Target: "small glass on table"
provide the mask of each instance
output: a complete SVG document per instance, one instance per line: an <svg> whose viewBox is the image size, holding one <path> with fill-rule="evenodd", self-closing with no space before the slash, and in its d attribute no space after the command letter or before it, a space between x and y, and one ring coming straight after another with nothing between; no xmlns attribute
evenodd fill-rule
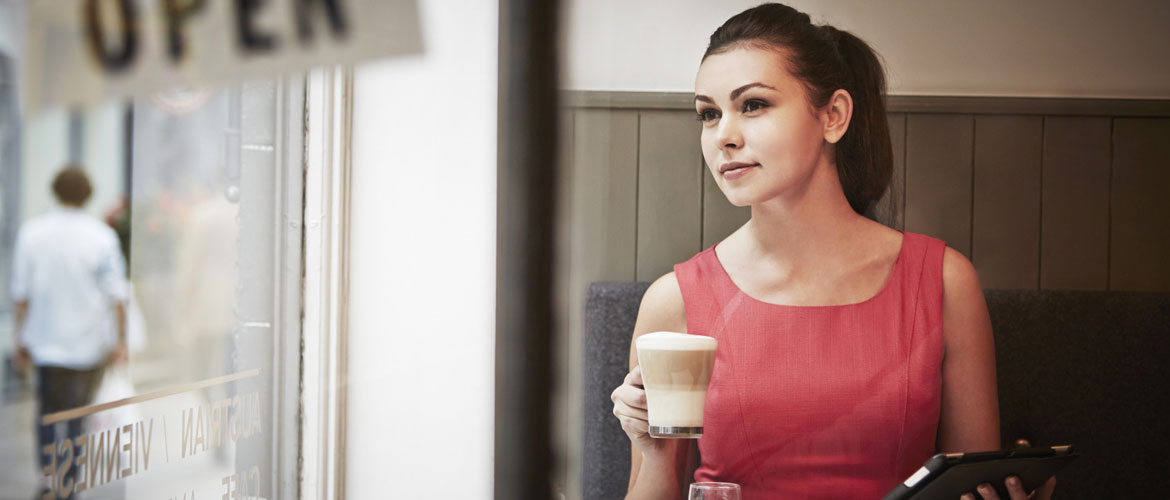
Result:
<svg viewBox="0 0 1170 500"><path fill-rule="evenodd" d="M688 500L740 500L740 486L734 483L718 482L697 482L690 485Z"/></svg>

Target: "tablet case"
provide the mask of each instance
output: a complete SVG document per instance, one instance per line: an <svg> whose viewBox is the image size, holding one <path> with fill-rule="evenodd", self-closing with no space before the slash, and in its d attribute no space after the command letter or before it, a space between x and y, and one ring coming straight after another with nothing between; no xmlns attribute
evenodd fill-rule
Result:
<svg viewBox="0 0 1170 500"><path fill-rule="evenodd" d="M1008 476L1015 475L1019 477L1025 490L1030 492L1040 486L1060 469L1078 457L1069 445L972 453L937 454L927 461L922 468L886 495L882 500L931 500L938 499L955 500L965 493L972 493L981 498L976 492L978 484L989 483L994 486L1002 499L1010 498L1003 483Z"/></svg>

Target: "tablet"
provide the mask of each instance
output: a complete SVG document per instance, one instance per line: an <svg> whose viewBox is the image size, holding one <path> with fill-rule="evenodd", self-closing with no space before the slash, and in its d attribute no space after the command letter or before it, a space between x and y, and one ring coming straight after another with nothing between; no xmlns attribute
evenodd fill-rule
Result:
<svg viewBox="0 0 1170 500"><path fill-rule="evenodd" d="M927 461L922 468L886 495L882 500L932 500L936 499L957 500L963 493L971 493L981 498L976 491L978 485L988 483L994 486L1002 499L1010 498L1003 481L1009 476L1015 475L1020 478L1025 491L1030 492L1039 487L1059 470L1080 456L1074 453L1071 445L1050 447L1028 448L972 453L937 454Z"/></svg>

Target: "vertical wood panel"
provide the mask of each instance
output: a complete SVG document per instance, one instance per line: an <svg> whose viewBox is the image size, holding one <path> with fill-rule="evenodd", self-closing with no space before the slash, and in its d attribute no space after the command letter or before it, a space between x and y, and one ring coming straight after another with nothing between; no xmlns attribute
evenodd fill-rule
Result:
<svg viewBox="0 0 1170 500"><path fill-rule="evenodd" d="M571 250L576 240L576 233L579 229L575 223L574 216L576 198L584 196L583 189L574 182L578 175L574 168L574 124L577 110L562 105L558 117L559 129L558 159L561 163L561 178L557 187L558 231L558 273L567 273L564 279L560 279L563 297L567 298L573 287L569 284L575 276L574 262ZM571 304L565 304L566 307L572 308Z"/></svg>
<svg viewBox="0 0 1170 500"><path fill-rule="evenodd" d="M1114 123L1111 204L1110 290L1170 291L1170 180L1170 119L1116 119Z"/></svg>
<svg viewBox="0 0 1170 500"><path fill-rule="evenodd" d="M585 297L583 276L573 268L574 264L571 253L573 233L577 229L572 220L572 206L574 198L573 144L575 109L562 106L558 118L558 160L561 164L562 177L558 186L557 266L555 281L559 285L557 306L564 321L557 330L555 348L558 357L554 366L563 367L559 374L562 381L552 396L552 436L555 449L580 450L582 441L581 418L584 398L582 377L584 356L582 350L584 334L584 306ZM563 479L564 484L555 486L564 491L580 491L581 477L580 453L569 453L566 460L560 464L554 475Z"/></svg>
<svg viewBox="0 0 1170 500"><path fill-rule="evenodd" d="M638 170L637 254L636 276L639 281L653 280L672 270L673 264L684 261L701 250L701 209L702 187L701 152L698 138L699 125L693 118L693 113L682 111L643 111L640 116Z"/></svg>
<svg viewBox="0 0 1170 500"><path fill-rule="evenodd" d="M971 115L913 114L906 118L906 198L905 223L907 230L943 239L953 248L970 257L973 124Z"/></svg>
<svg viewBox="0 0 1170 500"><path fill-rule="evenodd" d="M584 343L584 305L588 284L597 281L633 281L636 249L637 114L633 111L594 109L577 109L572 111L566 143L569 165L561 171L567 173L569 243L563 254L568 265L568 290L564 292L568 333L560 366L569 366L568 381L554 397L554 409L561 409L565 415L553 414L553 418L564 427L553 433L563 449L581 450L582 433L581 416L585 399L582 395L582 373L585 356L580 350ZM579 454L572 454L564 465L565 491L581 491L582 466Z"/></svg>
<svg viewBox="0 0 1170 500"><path fill-rule="evenodd" d="M1035 116L986 116L977 117L975 123L973 223L972 259L984 288L1035 289L1039 287L1041 166L1043 119Z"/></svg>
<svg viewBox="0 0 1170 500"><path fill-rule="evenodd" d="M1043 142L1041 270L1040 285L1042 289L1088 290L1106 290L1108 283L1110 131L1110 118L1068 117L1047 117L1045 121Z"/></svg>
<svg viewBox="0 0 1170 500"><path fill-rule="evenodd" d="M889 186L883 196L876 204L874 214L876 220L888 226L900 229L905 227L904 217L905 185L905 153L906 113L890 113L887 118L893 152L893 171Z"/></svg>
<svg viewBox="0 0 1170 500"><path fill-rule="evenodd" d="M582 109L575 112L573 145L572 178L574 195L571 220L574 227L571 252L571 257L585 282L577 287L581 293L590 281L629 281L635 279L636 231L638 131L637 112Z"/></svg>
<svg viewBox="0 0 1170 500"><path fill-rule="evenodd" d="M751 214L750 207L737 207L731 204L721 190L711 174L701 162L704 170L703 175L703 206L702 247L707 248L722 240L749 220Z"/></svg>

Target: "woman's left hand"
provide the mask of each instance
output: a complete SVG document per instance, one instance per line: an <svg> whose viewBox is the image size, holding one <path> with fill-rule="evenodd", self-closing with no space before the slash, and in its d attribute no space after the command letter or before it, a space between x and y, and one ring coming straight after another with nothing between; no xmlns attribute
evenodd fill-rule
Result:
<svg viewBox="0 0 1170 500"><path fill-rule="evenodd" d="M1017 477L1011 476L1005 480L1005 485L1010 496L1010 500L1049 500L1052 495L1056 483L1055 476L1051 478L1038 488L1030 495L1025 492ZM978 487L978 491L982 500L1001 500L1001 498L994 489L990 485L985 483ZM970 494L966 494L961 497L964 500L977 500L976 497Z"/></svg>

